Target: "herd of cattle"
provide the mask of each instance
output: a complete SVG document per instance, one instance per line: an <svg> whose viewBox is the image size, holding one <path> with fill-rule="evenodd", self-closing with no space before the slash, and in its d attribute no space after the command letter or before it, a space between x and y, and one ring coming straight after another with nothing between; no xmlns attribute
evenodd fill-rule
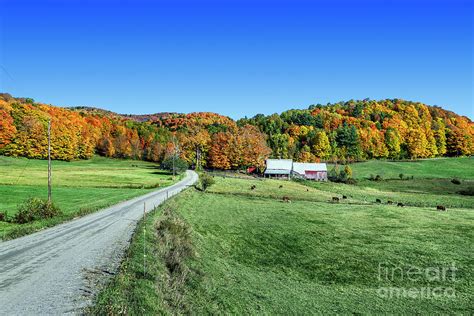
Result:
<svg viewBox="0 0 474 316"><path fill-rule="evenodd" d="M337 197L332 197L332 198L331 202L335 203L339 203L342 198L344 200L348 198L346 195L342 195L342 197L341 198ZM291 203L291 199L287 196L282 196L282 201L287 203ZM436 208L439 211L445 211L447 210L445 206L441 205L437 205ZM382 199L377 198L374 203L380 204L382 203ZM397 206L400 207L404 207L405 205L401 202L397 202ZM391 200L387 200L387 204L392 205L395 203ZM254 190L256 189L256 185L252 185L249 189ZM283 185L280 185L279 188L283 188ZM306 189L307 192L310 189Z"/></svg>

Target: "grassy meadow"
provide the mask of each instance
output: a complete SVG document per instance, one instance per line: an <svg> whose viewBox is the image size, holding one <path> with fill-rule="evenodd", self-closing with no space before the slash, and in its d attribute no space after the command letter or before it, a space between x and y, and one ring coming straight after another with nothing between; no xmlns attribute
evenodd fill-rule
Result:
<svg viewBox="0 0 474 316"><path fill-rule="evenodd" d="M414 176L414 178L424 178L429 179L433 178L437 179L441 178L448 179L456 178L474 180L474 157L460 157L458 158L447 158L425 159L410 161L395 161L371 160L364 162L354 163L350 165L353 170L353 174L354 178L359 179L367 178L371 175L379 175L386 179L399 179L399 174L402 173L406 176Z"/></svg>
<svg viewBox="0 0 474 316"><path fill-rule="evenodd" d="M377 182L372 186L306 182L302 183L272 180L255 180L215 177L216 183L205 192L189 189L157 209L138 228L120 271L98 296L96 304L89 312L93 314L117 313L140 314L338 314L420 314L453 313L467 314L472 312L472 285L474 266L472 255L474 240L474 218L472 197L458 196L451 189L437 200L433 200L443 189L430 193L424 182L409 182L410 192L402 191L408 185ZM405 295L397 296L395 291L417 289L422 291L438 287L446 295L432 296L420 294L415 297ZM169 221L171 238L160 230L165 217L163 209L174 209L177 217ZM427 271L439 271L454 264L457 270L450 278L431 278ZM178 245L172 249L188 249L188 256L166 253L169 239ZM340 196L344 193L352 195L336 204L330 201L333 196ZM408 205L404 207L386 204L388 192L393 200ZM450 206L447 212L436 211L435 206L441 201ZM407 278L410 269L418 269L423 272L416 278ZM434 186L445 186L447 178L435 177ZM143 268L143 244L147 248L146 269ZM465 173L469 174L471 166L462 163ZM282 202L282 196L290 197L291 203ZM395 269L392 275L384 274L385 269ZM381 197L383 203L375 203L375 197ZM395 287L392 297L386 293ZM421 193L411 192L418 186Z"/></svg>
<svg viewBox="0 0 474 316"><path fill-rule="evenodd" d="M94 157L94 159L69 162L59 161L52 161L52 193L53 201L65 214L59 218L38 221L27 224L16 224L4 222L0 222L0 239L6 239L22 235L63 221L149 192L159 187L170 185L173 181L169 174L159 169L156 164L140 161L109 159L101 157ZM31 197L47 198L47 161L22 158L15 158L0 156L0 211L12 216L16 213L19 204Z"/></svg>
<svg viewBox="0 0 474 316"><path fill-rule="evenodd" d="M306 182L306 184L314 188L350 197L360 201L372 203L379 198L384 204L388 201L404 203L406 205L425 207L443 205L447 207L474 208L474 199L470 196L462 195L458 192L474 187L474 158L467 157L459 158L445 158L422 160L406 162L380 161L376 160L350 164L353 171L353 177L357 180L357 184L350 186L338 183L328 183ZM382 181L370 181L369 177L378 175L382 176ZM451 183L452 179L459 179L461 183L457 184ZM398 176L403 173L403 180ZM331 169L332 165L327 167Z"/></svg>

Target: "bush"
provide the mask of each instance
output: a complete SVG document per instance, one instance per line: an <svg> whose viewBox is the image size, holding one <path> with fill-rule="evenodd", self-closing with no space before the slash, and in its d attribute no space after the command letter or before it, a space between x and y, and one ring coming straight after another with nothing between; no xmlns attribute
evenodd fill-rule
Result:
<svg viewBox="0 0 474 316"><path fill-rule="evenodd" d="M17 212L12 219L12 222L20 224L28 223L37 220L52 218L60 215L63 213L53 204L39 198L30 198L20 205Z"/></svg>
<svg viewBox="0 0 474 316"><path fill-rule="evenodd" d="M402 181L404 179L404 175L405 174L401 173L400 172L399 177Z"/></svg>
<svg viewBox="0 0 474 316"><path fill-rule="evenodd" d="M461 183L461 180L460 180L456 178L455 178L451 180L452 183L458 185L462 184Z"/></svg>
<svg viewBox="0 0 474 316"><path fill-rule="evenodd" d="M337 164L329 171L328 176L328 178L330 181L337 182L339 178L340 174L339 170L339 166Z"/></svg>
<svg viewBox="0 0 474 316"><path fill-rule="evenodd" d="M343 183L352 184L357 182L352 178L352 169L347 165L345 166L343 170L339 170L338 164L332 168L328 175L328 179L333 182Z"/></svg>
<svg viewBox="0 0 474 316"><path fill-rule="evenodd" d="M346 165L344 168L344 172L346 176L348 179L352 178L353 174L352 170L349 165Z"/></svg>
<svg viewBox="0 0 474 316"><path fill-rule="evenodd" d="M203 173L200 177L199 181L201 190L203 191L207 191L205 190L216 182L215 181L213 177L206 173Z"/></svg>
<svg viewBox="0 0 474 316"><path fill-rule="evenodd" d="M470 196L474 196L474 186L471 186L467 188L467 189L459 191L458 193L462 195Z"/></svg>
<svg viewBox="0 0 474 316"><path fill-rule="evenodd" d="M0 212L0 221L6 222L8 221L7 217L8 219L8 215L7 212Z"/></svg>
<svg viewBox="0 0 474 316"><path fill-rule="evenodd" d="M369 178L369 180L374 181L381 181L383 180L382 176L378 175L375 175L375 177L372 173Z"/></svg>

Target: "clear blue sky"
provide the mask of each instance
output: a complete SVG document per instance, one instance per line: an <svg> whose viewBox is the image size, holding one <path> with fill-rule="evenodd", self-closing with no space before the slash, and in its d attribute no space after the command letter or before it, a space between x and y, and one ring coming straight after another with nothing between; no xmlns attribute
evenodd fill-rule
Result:
<svg viewBox="0 0 474 316"><path fill-rule="evenodd" d="M0 90L16 96L26 96L42 102L65 106L82 105L96 106L123 113L135 113L213 111L236 118L262 113L269 114L292 108L304 108L311 104L356 99L400 98L438 105L473 118L473 3L467 0L378 0L329 0L325 1L281 0L237 0L97 1L48 1L0 0Z"/></svg>

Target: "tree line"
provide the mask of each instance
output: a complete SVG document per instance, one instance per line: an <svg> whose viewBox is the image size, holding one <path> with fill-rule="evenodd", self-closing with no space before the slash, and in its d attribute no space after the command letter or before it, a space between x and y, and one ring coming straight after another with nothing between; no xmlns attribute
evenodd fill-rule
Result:
<svg viewBox="0 0 474 316"><path fill-rule="evenodd" d="M250 125L237 126L236 122L227 117L212 113L170 114L150 121L140 122L113 114L97 111L90 112L85 109L70 109L37 103L33 99L13 98L7 94L0 94L0 154L4 155L42 159L47 158L47 123L51 120L52 159L63 160L89 159L95 154L108 157L146 160L160 163L171 157L178 156L191 166L198 168L241 169L251 166L263 167L265 160L272 152L266 143L266 136L254 126Z"/></svg>
<svg viewBox="0 0 474 316"><path fill-rule="evenodd" d="M370 100L352 101L323 105L313 105L303 110L293 110L266 116L261 114L236 121L215 113L166 114L152 117L146 121L99 111L88 112L85 108L68 109L39 103L27 98L14 98L7 94L0 94L0 154L4 155L43 159L47 157L47 121L52 120L52 158L60 160L88 159L97 154L108 157L138 159L159 162L171 157L178 156L194 168L240 169L252 166L263 167L266 157L289 158L302 162L331 161L348 161L378 158L404 159L449 156L472 155L474 151L473 137L474 125L469 119L438 107L397 99L376 101Z"/></svg>
<svg viewBox="0 0 474 316"><path fill-rule="evenodd" d="M366 99L325 105L317 104L303 110L292 110L267 116L259 114L253 117L239 120L237 124L253 124L268 136L268 144L272 150L272 157L289 158L305 162L325 160L333 161L344 160L354 161L377 158L408 159L470 155L474 154L474 124L470 119L441 108L399 99L389 99L377 101Z"/></svg>

